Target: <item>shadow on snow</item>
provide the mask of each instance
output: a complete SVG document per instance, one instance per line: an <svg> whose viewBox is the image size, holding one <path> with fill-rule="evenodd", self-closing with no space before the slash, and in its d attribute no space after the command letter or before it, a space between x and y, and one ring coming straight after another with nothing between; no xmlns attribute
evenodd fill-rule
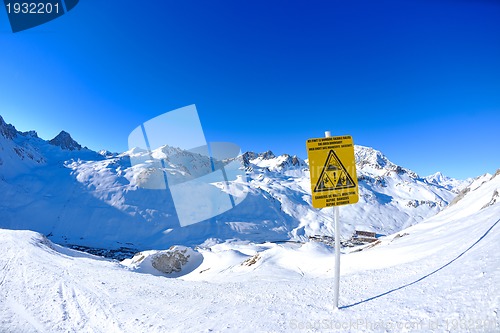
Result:
<svg viewBox="0 0 500 333"><path fill-rule="evenodd" d="M399 290L403 289L419 282L431 276L448 266L468 252L470 250L484 238L500 221L500 220L497 220L481 237L468 248L456 257L449 262L424 276L412 282L399 287L369 298L349 305L339 307L339 309L344 309L359 305L387 295Z"/></svg>

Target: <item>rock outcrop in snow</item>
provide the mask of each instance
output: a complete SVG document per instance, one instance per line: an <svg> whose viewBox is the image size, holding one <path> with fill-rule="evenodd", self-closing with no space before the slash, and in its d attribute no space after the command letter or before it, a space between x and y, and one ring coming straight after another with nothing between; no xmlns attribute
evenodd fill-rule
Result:
<svg viewBox="0 0 500 333"><path fill-rule="evenodd" d="M132 259L126 259L122 261L122 264L135 271L157 275L160 275L157 273L165 274L171 277L177 277L191 272L201 264L203 260L203 256L198 252L188 247L177 245L165 250L158 251L156 250L145 251L137 253Z"/></svg>
<svg viewBox="0 0 500 333"><path fill-rule="evenodd" d="M490 183L496 179L500 177L497 176L500 175L500 169L493 175L487 173L483 175L476 177L470 181L468 185L464 187L459 191L457 195L452 201L449 206L454 206L470 193L472 193L484 185ZM485 206L491 205L496 203L499 196L498 191L499 193L500 189L495 189L491 194L491 199Z"/></svg>

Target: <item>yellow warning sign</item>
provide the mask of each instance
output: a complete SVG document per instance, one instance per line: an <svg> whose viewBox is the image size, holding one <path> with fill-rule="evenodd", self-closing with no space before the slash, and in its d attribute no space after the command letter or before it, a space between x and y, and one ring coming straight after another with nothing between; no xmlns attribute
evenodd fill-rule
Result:
<svg viewBox="0 0 500 333"><path fill-rule="evenodd" d="M356 185L351 177L345 168L342 163L336 155L334 150L330 150L322 171L314 189L314 192L326 191L343 189L356 187Z"/></svg>
<svg viewBox="0 0 500 333"><path fill-rule="evenodd" d="M318 208L358 203L358 186L354 153L354 144L351 136L338 136L325 138L309 139L307 145L309 163L311 180L312 200L313 207Z"/></svg>

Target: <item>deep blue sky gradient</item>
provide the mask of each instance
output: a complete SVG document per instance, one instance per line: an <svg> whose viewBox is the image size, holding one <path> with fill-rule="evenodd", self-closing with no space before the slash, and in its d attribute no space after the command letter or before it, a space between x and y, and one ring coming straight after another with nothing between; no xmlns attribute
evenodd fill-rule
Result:
<svg viewBox="0 0 500 333"><path fill-rule="evenodd" d="M424 175L440 171L457 178L476 176L500 168L500 2L491 0L293 1L179 1L84 0L64 16L36 28L15 34L10 31L5 10L0 7L0 115L21 130L36 129L42 138L49 139L64 129L82 144L94 149L127 150L127 135L139 124L165 112L195 103L208 141L227 141L237 143L245 150L295 154L306 158L305 142L307 138L322 137L327 129L335 135L351 134L356 144L371 146L382 151L394 162Z"/></svg>

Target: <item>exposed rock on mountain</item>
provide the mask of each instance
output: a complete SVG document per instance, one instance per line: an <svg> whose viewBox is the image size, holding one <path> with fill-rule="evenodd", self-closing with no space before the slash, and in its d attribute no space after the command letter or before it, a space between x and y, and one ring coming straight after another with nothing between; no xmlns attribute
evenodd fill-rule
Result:
<svg viewBox="0 0 500 333"><path fill-rule="evenodd" d="M61 147L62 149L69 150L80 150L83 148L82 147L79 143L72 139L71 135L65 131L61 131L58 135L48 142L50 143L50 144Z"/></svg>

